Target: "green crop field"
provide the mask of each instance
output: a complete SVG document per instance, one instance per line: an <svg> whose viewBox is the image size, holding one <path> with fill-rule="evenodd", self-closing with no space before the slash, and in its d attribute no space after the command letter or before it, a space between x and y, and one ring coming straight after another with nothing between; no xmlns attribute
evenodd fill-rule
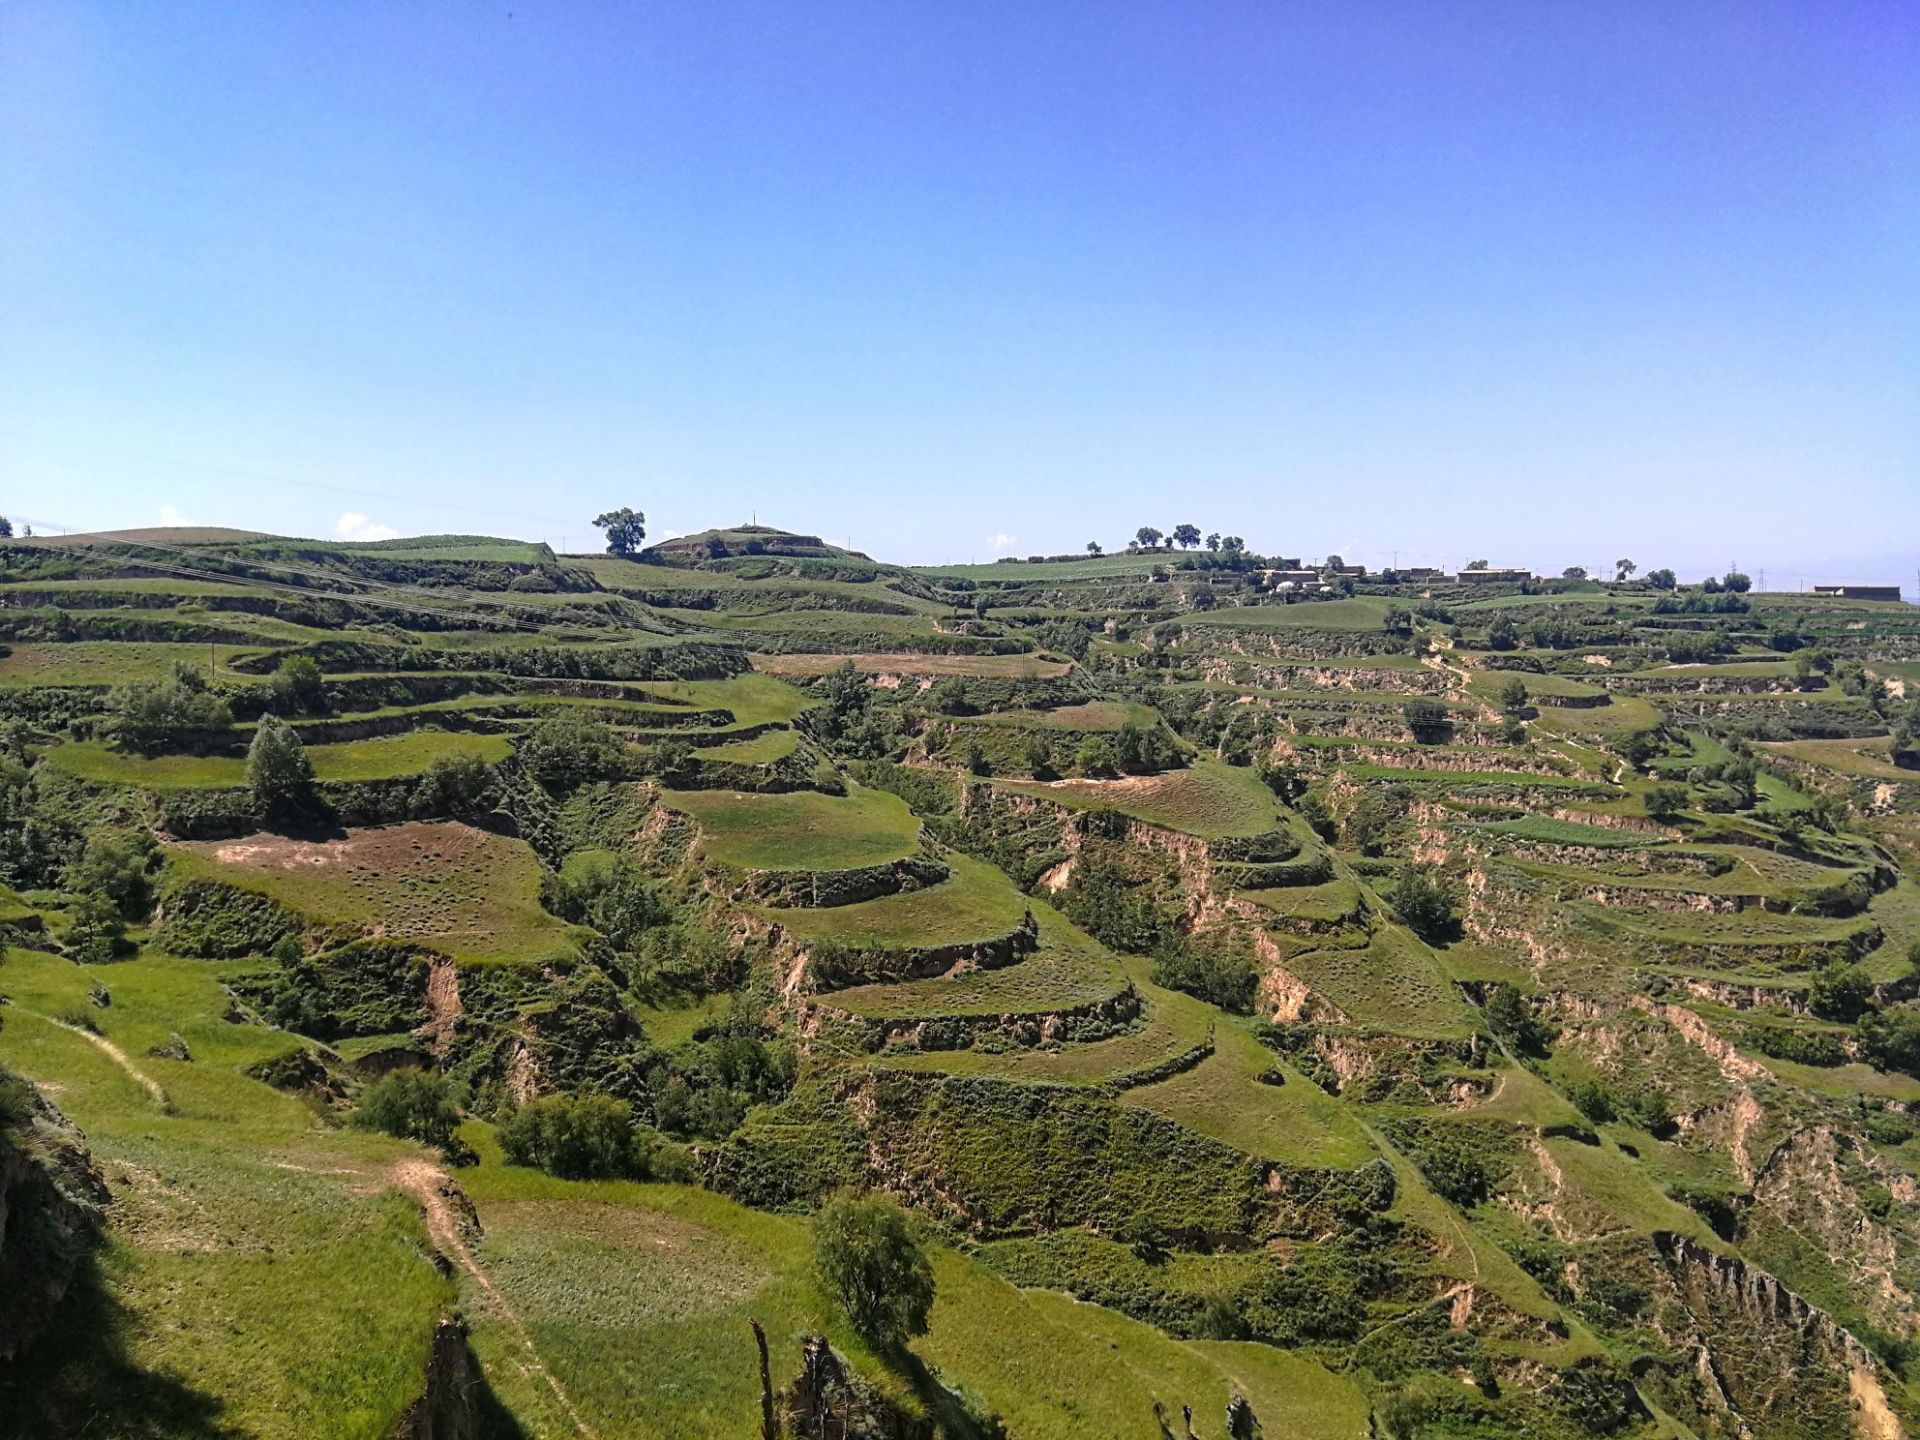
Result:
<svg viewBox="0 0 1920 1440"><path fill-rule="evenodd" d="M376 781L420 774L442 756L471 756L491 763L511 754L511 742L500 736L423 730L401 735L310 746L307 751L318 781ZM48 763L66 774L95 782L155 789L237 787L246 783L246 761L238 756L131 755L97 741L72 741L51 751Z"/></svg>
<svg viewBox="0 0 1920 1440"><path fill-rule="evenodd" d="M211 661L216 674L229 671L237 658L261 653L257 647L154 642L126 643L80 641L72 643L15 645L0 661L0 687L65 686L100 686L166 679L176 663L191 665L204 673Z"/></svg>
<svg viewBox="0 0 1920 1440"><path fill-rule="evenodd" d="M669 793L667 803L693 817L700 830L702 848L711 858L726 864L759 869L854 869L911 855L918 844L919 823L905 804L890 794L851 786L845 798L805 791L777 794L693 791Z"/></svg>
<svg viewBox="0 0 1920 1440"><path fill-rule="evenodd" d="M540 869L531 850L523 843L458 824L405 824L352 832L337 840L304 841L263 834L230 841L186 842L172 848L172 863L182 877L209 879L259 892L312 919L424 945L465 962L521 961L565 954L576 938L568 926L543 910L539 902Z"/></svg>

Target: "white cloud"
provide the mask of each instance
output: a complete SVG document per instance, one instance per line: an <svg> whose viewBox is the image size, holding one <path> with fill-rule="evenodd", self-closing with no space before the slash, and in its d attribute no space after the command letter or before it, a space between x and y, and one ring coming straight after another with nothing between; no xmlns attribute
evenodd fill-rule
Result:
<svg viewBox="0 0 1920 1440"><path fill-rule="evenodd" d="M1002 533L996 533L988 543L990 551L997 554L1010 551L1018 544L1017 537Z"/></svg>
<svg viewBox="0 0 1920 1440"><path fill-rule="evenodd" d="M162 505L160 512L160 524L165 527L183 527L191 524L172 503Z"/></svg>
<svg viewBox="0 0 1920 1440"><path fill-rule="evenodd" d="M400 532L391 526L372 523L367 515L350 511L341 515L336 523L335 530L337 538L350 541L373 541L397 538Z"/></svg>

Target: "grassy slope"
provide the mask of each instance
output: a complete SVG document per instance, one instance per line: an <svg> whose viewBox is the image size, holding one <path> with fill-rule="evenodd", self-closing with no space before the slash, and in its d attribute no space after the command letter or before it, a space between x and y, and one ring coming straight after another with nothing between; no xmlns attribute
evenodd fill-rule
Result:
<svg viewBox="0 0 1920 1440"><path fill-rule="evenodd" d="M37 1355L37 1366L17 1375L23 1394L70 1405L60 1426L0 1397L0 1434L209 1434L194 1417L215 1414L231 1433L298 1440L317 1435L386 1440L420 1386L435 1318L452 1307L452 1289L429 1261L418 1210L381 1183L385 1167L418 1150L381 1137L326 1128L302 1102L241 1075L239 1069L291 1048L290 1036L229 1021L215 966L156 955L90 970L50 956L15 951L0 974L12 1002L0 1038L0 1060L50 1085L55 1099L84 1131L116 1194L102 1271L111 1292L107 1326ZM166 1109L90 1041L46 1018L79 1006L93 980L109 986L114 1004L93 1014L105 1032L167 1096ZM148 1058L144 1052L177 1032L192 1049L192 1063Z"/></svg>

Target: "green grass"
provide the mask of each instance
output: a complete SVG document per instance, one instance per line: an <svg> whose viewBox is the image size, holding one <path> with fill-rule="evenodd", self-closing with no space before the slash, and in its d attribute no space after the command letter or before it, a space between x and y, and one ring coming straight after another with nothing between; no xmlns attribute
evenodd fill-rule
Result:
<svg viewBox="0 0 1920 1440"><path fill-rule="evenodd" d="M654 682L641 687L644 692L674 703L700 709L725 709L734 715L736 725L789 724L818 702L787 683L767 675L744 674L721 680Z"/></svg>
<svg viewBox="0 0 1920 1440"><path fill-rule="evenodd" d="M86 641L62 644L15 643L10 654L0 658L0 688L51 686L105 686L167 679L175 663L185 663L205 672L211 655L217 673L225 674L238 657L261 654L261 647L155 642Z"/></svg>
<svg viewBox="0 0 1920 1440"><path fill-rule="evenodd" d="M1137 553L1124 552L1076 560L1033 563L1022 561L911 567L911 573L934 579L965 579L1003 581L1017 586L1029 583L1082 580L1145 579L1154 569L1180 559L1178 552L1159 551Z"/></svg>
<svg viewBox="0 0 1920 1440"><path fill-rule="evenodd" d="M897 949L966 943L1003 937L1018 927L1030 904L1006 876L993 867L957 854L951 856L952 876L940 884L848 905L811 910L798 908L762 909L760 913L803 941L829 939L849 946Z"/></svg>
<svg viewBox="0 0 1920 1440"><path fill-rule="evenodd" d="M1160 718L1151 707L1136 703L1101 700L1093 700L1048 710L1020 710L991 713L963 723L970 723L1056 729L1085 732L1117 732L1129 724L1144 727L1153 726Z"/></svg>
<svg viewBox="0 0 1920 1440"><path fill-rule="evenodd" d="M451 822L409 824L348 832L343 838L316 843L263 834L234 841L183 842L168 848L171 863L183 877L211 879L264 894L318 921L362 928L431 947L465 963L522 962L564 955L573 950L578 932L540 907L540 865L527 843Z"/></svg>
<svg viewBox="0 0 1920 1440"><path fill-rule="evenodd" d="M1383 631L1386 610L1398 603L1381 597L1368 596L1290 604L1216 608L1183 617L1183 623L1194 628L1244 628L1371 632Z"/></svg>
<svg viewBox="0 0 1920 1440"><path fill-rule="evenodd" d="M375 781L421 774L442 756L474 756L492 764L506 758L513 746L504 736L422 730L405 734L310 746L306 749L318 781ZM50 750L47 763L60 772L98 783L153 789L240 787L246 783L245 761L242 757L170 755L147 757L121 752L100 741L69 741Z"/></svg>
<svg viewBox="0 0 1920 1440"><path fill-rule="evenodd" d="M1574 680L1554 674L1489 669L1475 672L1468 683L1468 690L1482 700L1493 702L1509 679L1518 678L1526 687L1529 698L1591 699L1608 695L1604 687Z"/></svg>
<svg viewBox="0 0 1920 1440"><path fill-rule="evenodd" d="M904 651L876 653L835 653L756 654L751 658L756 669L772 675L813 676L829 674L845 666L866 674L883 675L944 676L949 675L1005 679L1047 678L1064 674L1071 668L1066 662L1050 661L1032 654L998 655L922 654Z"/></svg>
<svg viewBox="0 0 1920 1440"><path fill-rule="evenodd" d="M1905 784L1920 784L1920 770L1906 769L1894 765L1888 757L1891 743L1888 737L1866 739L1830 739L1764 743L1758 748L1764 753L1778 754L1816 767L1849 776Z"/></svg>
<svg viewBox="0 0 1920 1440"><path fill-rule="evenodd" d="M1259 1157L1306 1166L1352 1167L1375 1157L1365 1135L1340 1104L1282 1062L1251 1035L1242 1022L1223 1018L1216 1029L1214 1054L1194 1068L1162 1082L1127 1091L1123 1100ZM1281 1085L1266 1083L1257 1077L1268 1074L1285 1077Z"/></svg>
<svg viewBox="0 0 1920 1440"><path fill-rule="evenodd" d="M1126 777L1118 780L994 781L1004 789L1078 809L1110 809L1150 824L1205 838L1255 835L1280 824L1280 811L1274 798L1253 768L1232 766L1203 757L1188 768L1155 775Z"/></svg>
<svg viewBox="0 0 1920 1440"><path fill-rule="evenodd" d="M1209 1005L1179 993L1161 990L1147 981L1148 962L1134 957L1119 957L1123 969L1142 994L1146 1009L1144 1021L1137 1029L1104 1040L1052 1049L939 1051L885 1051L874 1062L892 1068L969 1075L983 1075L1026 1082L1091 1086L1191 1052L1211 1039L1217 1012Z"/></svg>
<svg viewBox="0 0 1920 1440"><path fill-rule="evenodd" d="M1238 897L1282 917L1320 924L1333 924L1355 916L1364 905L1360 886L1354 880L1337 878L1320 884L1240 891Z"/></svg>
<svg viewBox="0 0 1920 1440"><path fill-rule="evenodd" d="M1542 816L1525 816L1520 818L1477 825L1470 828L1519 840L1551 845L1578 846L1603 849L1639 849L1664 843L1659 836Z"/></svg>
<svg viewBox="0 0 1920 1440"><path fill-rule="evenodd" d="M1089 1006L1122 993L1129 977L1115 956L1037 900L1032 904L1041 928L1040 948L1014 966L894 984L870 984L838 992L829 997L833 1008L874 1019L974 1018L1001 1015L1047 1015Z"/></svg>
<svg viewBox="0 0 1920 1440"><path fill-rule="evenodd" d="M453 1308L453 1287L432 1265L418 1210L380 1182L384 1167L418 1149L383 1137L321 1126L308 1106L238 1072L295 1044L283 1033L228 1020L217 967L155 955L91 970L51 956L15 951L0 974L13 1001L0 1037L0 1059L43 1084L84 1133L115 1194L102 1262L114 1328L52 1338L15 1366L11 1379L52 1413L8 1416L22 1434L207 1434L190 1419L197 1403L216 1409L223 1432L289 1440L321 1435L386 1440L422 1386L429 1339L437 1318ZM99 1015L104 1034L169 1096L165 1111L102 1050L47 1018L83 1001L95 980L111 988L113 1006ZM144 1051L177 1033L190 1045L192 1063L149 1058ZM120 1364L103 1352L109 1338L125 1350ZM177 1380L183 1404L164 1398Z"/></svg>
<svg viewBox="0 0 1920 1440"><path fill-rule="evenodd" d="M598 1433L649 1440L733 1440L757 1432L759 1392L750 1317L766 1327L776 1388L799 1372L799 1336L822 1332L895 1402L917 1411L911 1380L854 1336L811 1274L809 1228L804 1219L755 1212L712 1194L679 1186L567 1182L501 1164L483 1126L468 1129L484 1161L462 1176L486 1231L479 1252L499 1290L524 1318L536 1348L580 1414ZM1183 1404L1204 1415L1223 1410L1230 1388L1246 1392L1259 1414L1306 1436L1358 1434L1366 1412L1360 1393L1309 1360L1252 1354L1254 1347L1185 1345L1124 1317L1047 1292L1021 1292L960 1253L935 1247L936 1300L929 1334L912 1342L913 1353L996 1415L1022 1440L1075 1440L1088 1435L1152 1435L1155 1400L1177 1415ZM521 1367L524 1352L490 1305L471 1295L475 1344L502 1399L534 1434L572 1433L548 1389Z"/></svg>
<svg viewBox="0 0 1920 1440"><path fill-rule="evenodd" d="M768 731L750 739L699 749L694 757L699 760L745 765L765 765L775 763L792 755L799 745L799 733L789 729Z"/></svg>
<svg viewBox="0 0 1920 1440"><path fill-rule="evenodd" d="M1324 948L1288 956L1285 967L1357 1022L1412 1036L1457 1035L1472 1027L1472 1017L1428 948L1398 926L1381 925L1365 948Z"/></svg>
<svg viewBox="0 0 1920 1440"><path fill-rule="evenodd" d="M693 817L701 832L701 849L714 861L746 868L822 870L851 869L880 864L913 854L919 843L920 823L903 801L892 795L853 784L844 798L804 790L780 794L752 794L723 791L666 792L666 804Z"/></svg>

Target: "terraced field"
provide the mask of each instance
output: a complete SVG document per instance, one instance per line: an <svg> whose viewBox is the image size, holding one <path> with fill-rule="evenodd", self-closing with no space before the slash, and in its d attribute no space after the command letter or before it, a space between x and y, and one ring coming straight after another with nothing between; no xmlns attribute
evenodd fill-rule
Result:
<svg viewBox="0 0 1920 1440"><path fill-rule="evenodd" d="M12 595L0 671L0 1216L58 1216L53 1228L0 1227L0 1436L733 1436L847 1434L952 1440L1202 1436L1886 1439L1920 1418L1920 1227L1920 791L1892 755L1920 718L1888 684L1916 666L1902 612L1574 581L1488 588L1346 576L1308 593L1265 590L1250 557L1205 550L912 570L767 528L733 528L606 558L472 535L348 545L209 533L0 548ZM889 1332L831 1279L864 1200L902 1297L931 1276L930 1307Z"/></svg>

